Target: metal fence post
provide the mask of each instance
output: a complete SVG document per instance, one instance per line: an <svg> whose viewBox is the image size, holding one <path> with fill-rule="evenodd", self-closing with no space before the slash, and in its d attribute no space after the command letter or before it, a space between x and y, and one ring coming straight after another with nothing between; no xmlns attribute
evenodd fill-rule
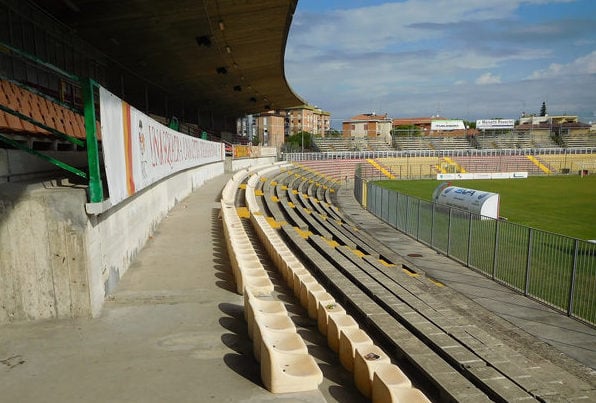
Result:
<svg viewBox="0 0 596 403"><path fill-rule="evenodd" d="M493 265L492 278L495 279L496 277L498 261L498 257L499 237L499 222L497 219L495 222L495 241L494 248L493 261Z"/></svg>
<svg viewBox="0 0 596 403"><path fill-rule="evenodd" d="M405 219L404 232L408 234L409 235L411 235L409 229L408 225L409 213L410 198L408 195L406 198Z"/></svg>
<svg viewBox="0 0 596 403"><path fill-rule="evenodd" d="M573 315L574 301L575 283L577 271L577 265L579 244L579 240L575 238L574 247L574 253L572 273L570 281L569 294L569 298L567 312L568 317Z"/></svg>
<svg viewBox="0 0 596 403"><path fill-rule="evenodd" d="M527 255L526 272L524 290L524 295L528 295L529 293L530 283L531 261L532 248L533 238L533 231L531 227L527 229L529 230L528 239Z"/></svg>
<svg viewBox="0 0 596 403"><path fill-rule="evenodd" d="M433 249L434 247L434 228L435 214L435 210L436 204L434 203L432 204L431 223L431 235L430 244Z"/></svg>
<svg viewBox="0 0 596 403"><path fill-rule="evenodd" d="M472 220L473 214L470 212L468 213L469 217L468 236L467 253L466 260L466 264L469 268L470 264L471 255L472 243L472 237L473 233L472 228Z"/></svg>
<svg viewBox="0 0 596 403"><path fill-rule="evenodd" d="M453 209L451 208L449 208L448 222L447 229L447 251L447 256L450 256L451 242L451 227L452 215Z"/></svg>
<svg viewBox="0 0 596 403"><path fill-rule="evenodd" d="M421 203L421 199L417 199L418 203L417 204L417 213L416 232L416 240L418 240L419 242L420 236L419 238L420 222L420 214L421 206L420 208Z"/></svg>

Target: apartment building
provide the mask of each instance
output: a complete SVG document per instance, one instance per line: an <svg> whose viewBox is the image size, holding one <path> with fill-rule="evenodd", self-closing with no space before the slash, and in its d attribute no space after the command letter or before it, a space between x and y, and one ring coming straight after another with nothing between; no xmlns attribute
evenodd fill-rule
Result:
<svg viewBox="0 0 596 403"><path fill-rule="evenodd" d="M351 138L382 138L389 143L391 142L392 119L386 114L382 115L378 115L374 113L356 115L349 120L342 122L342 132L344 137Z"/></svg>
<svg viewBox="0 0 596 403"><path fill-rule="evenodd" d="M284 110L286 117L286 134L290 135L298 133L302 131L317 135L324 136L330 128L331 117L330 113L322 110L316 107L317 106L305 105L295 107Z"/></svg>
<svg viewBox="0 0 596 403"><path fill-rule="evenodd" d="M285 140L285 115L276 111L268 111L270 112L258 114L255 119L255 131L258 138L258 143L265 146L278 147L284 144Z"/></svg>

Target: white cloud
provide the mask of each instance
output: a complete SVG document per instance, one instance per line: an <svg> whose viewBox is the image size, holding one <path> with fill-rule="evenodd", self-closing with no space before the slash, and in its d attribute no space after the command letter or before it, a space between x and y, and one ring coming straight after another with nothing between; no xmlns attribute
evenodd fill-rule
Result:
<svg viewBox="0 0 596 403"><path fill-rule="evenodd" d="M539 105L545 97L560 96L561 109L570 113L576 104L593 111L595 97L585 84L594 81L596 77L577 78L576 74L594 74L596 70L596 56L590 43L596 43L591 17L576 25L564 19L559 19L553 31L562 32L556 35L550 33L548 20L536 22L533 12L539 13L539 5L565 2L574 0L458 0L405 0L354 9L310 14L300 12L300 2L288 39L285 69L289 84L306 100L332 113L332 119L348 118L359 113L374 111L399 116L433 114L439 111L445 115L472 118L492 116L514 116L522 111L533 112L530 106ZM572 62L565 58L581 49L579 42L583 42L586 55ZM571 76L554 84L540 79L563 75ZM524 6L525 15L519 15L520 4ZM551 103L550 110L557 107Z"/></svg>
<svg viewBox="0 0 596 403"><path fill-rule="evenodd" d="M552 63L548 68L534 71L530 74L529 79L547 79L559 77L566 75L591 74L596 74L596 51L594 51L589 54L578 58L567 64Z"/></svg>
<svg viewBox="0 0 596 403"><path fill-rule="evenodd" d="M420 41L441 40L445 30L458 25L464 26L485 21L510 20L515 19L515 12L522 5L535 4L560 3L574 0L478 0L407 0L351 9L333 11L322 14L296 14L292 27L291 36L305 43L316 43L318 47L348 50L366 49L370 51L386 49L397 43L404 44ZM535 28L540 30L549 29L549 25Z"/></svg>
<svg viewBox="0 0 596 403"><path fill-rule="evenodd" d="M488 72L483 74L474 81L478 85L482 85L497 84L501 83L501 77L497 75L493 75L492 73Z"/></svg>

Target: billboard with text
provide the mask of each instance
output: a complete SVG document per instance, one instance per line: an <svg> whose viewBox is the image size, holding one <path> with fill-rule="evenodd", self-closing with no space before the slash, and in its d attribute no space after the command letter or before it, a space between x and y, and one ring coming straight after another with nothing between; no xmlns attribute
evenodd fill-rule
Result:
<svg viewBox="0 0 596 403"><path fill-rule="evenodd" d="M508 129L513 129L516 122L512 119L482 119L476 121L476 129L481 130L487 130Z"/></svg>
<svg viewBox="0 0 596 403"><path fill-rule="evenodd" d="M100 86L100 113L103 151L110 202L114 205L146 187L172 174L185 169L223 160L225 156L222 143L208 141L182 134L152 119Z"/></svg>
<svg viewBox="0 0 596 403"><path fill-rule="evenodd" d="M436 131L465 130L465 126L463 120L431 120L431 130Z"/></svg>

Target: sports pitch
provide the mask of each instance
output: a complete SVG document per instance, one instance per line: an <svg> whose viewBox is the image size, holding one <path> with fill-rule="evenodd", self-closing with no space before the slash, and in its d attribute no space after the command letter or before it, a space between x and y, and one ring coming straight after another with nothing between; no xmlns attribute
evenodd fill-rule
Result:
<svg viewBox="0 0 596 403"><path fill-rule="evenodd" d="M500 195L500 216L505 218L512 222L542 230L582 239L596 239L596 174L583 177L570 175L568 176L533 176L526 179L470 180L449 181L452 185L462 187L497 193ZM377 182L380 186L426 200L430 200L434 189L442 182L435 180L413 180L411 181L381 181Z"/></svg>

